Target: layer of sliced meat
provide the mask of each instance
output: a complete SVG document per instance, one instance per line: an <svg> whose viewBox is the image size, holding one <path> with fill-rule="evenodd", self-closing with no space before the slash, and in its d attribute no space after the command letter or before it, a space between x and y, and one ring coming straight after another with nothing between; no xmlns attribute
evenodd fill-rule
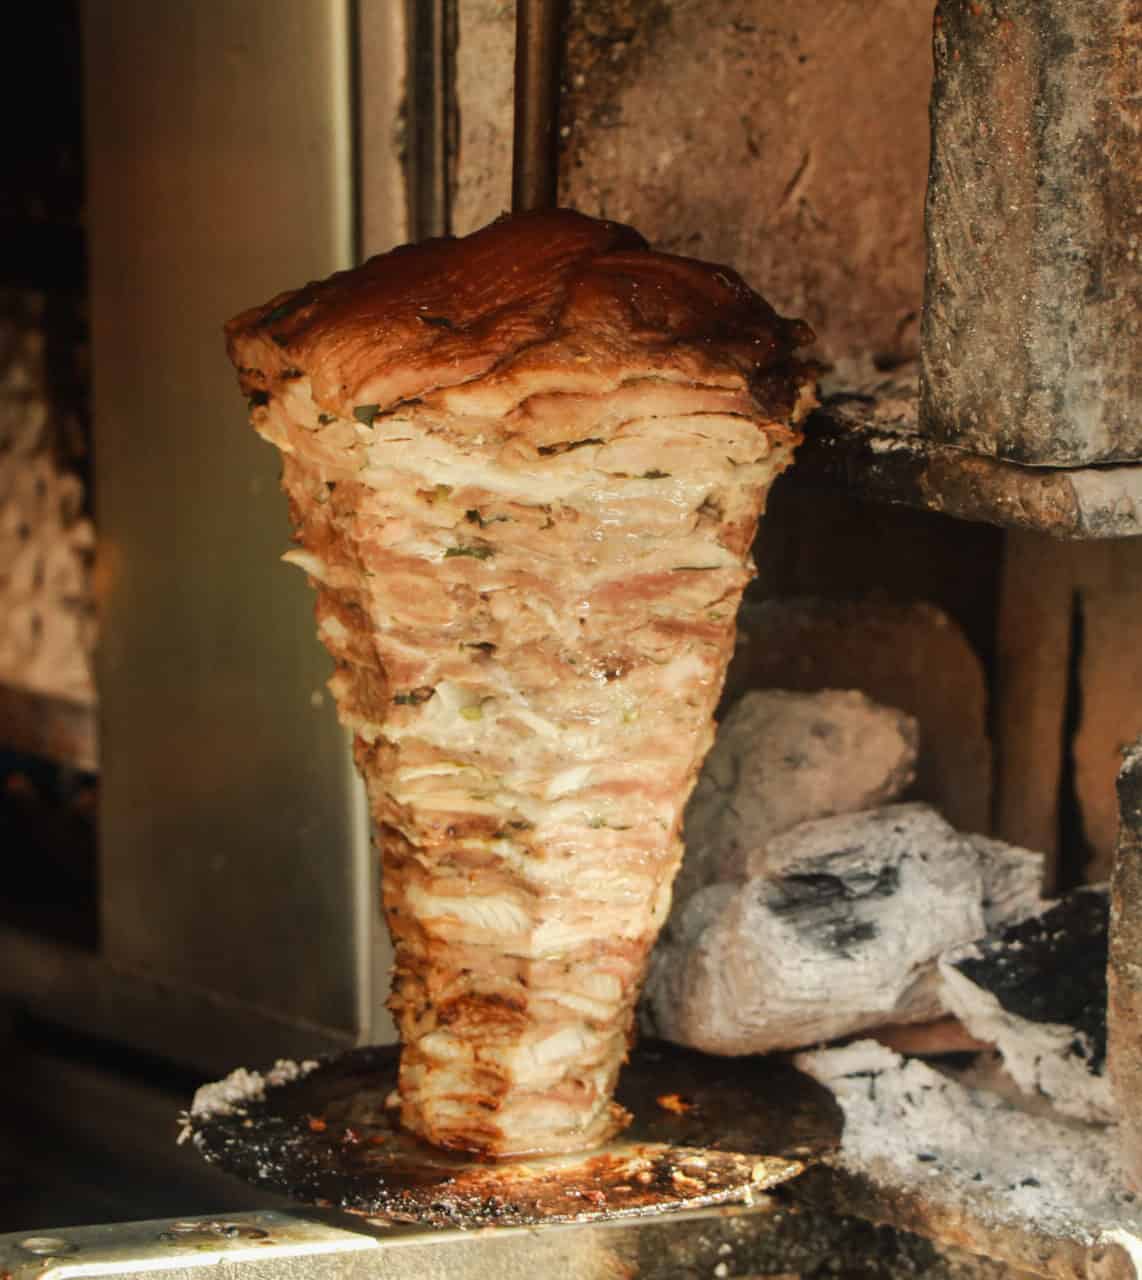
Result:
<svg viewBox="0 0 1142 1280"><path fill-rule="evenodd" d="M650 252L631 230L561 211L502 220L470 237L401 250L237 317L228 333L258 431L280 448L298 547L287 554L317 585L319 634L337 663L331 684L342 720L353 732L382 856L384 905L397 956L391 1003L401 1034L401 1121L433 1144L494 1154L580 1149L603 1140L623 1121L611 1100L647 956L663 920L681 853L681 813L709 744L758 516L773 477L791 460L796 421L811 403L810 377L791 353L807 332L779 318L730 271Z"/></svg>

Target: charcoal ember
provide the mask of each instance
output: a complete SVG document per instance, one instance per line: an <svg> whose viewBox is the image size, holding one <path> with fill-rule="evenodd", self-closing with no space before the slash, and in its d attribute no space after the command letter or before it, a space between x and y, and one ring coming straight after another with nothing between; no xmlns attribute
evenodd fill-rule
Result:
<svg viewBox="0 0 1142 1280"><path fill-rule="evenodd" d="M649 1016L657 1032L667 1039L711 1052L737 1054L795 1048L891 1023L925 1022L943 1013L936 963L942 952L983 936L988 886L1004 886L998 898L1011 919L1027 912L1037 901L1037 882L1016 893L1027 862L1024 852L977 842L956 832L934 809L922 804L903 804L803 823L750 853L745 883L722 882L699 890L682 907L654 958L648 985Z"/></svg>
<svg viewBox="0 0 1142 1280"><path fill-rule="evenodd" d="M1044 854L973 833L967 837L979 856L984 890L983 906L985 926L988 932L1017 922L1043 909L1046 905L1040 896L1047 864Z"/></svg>
<svg viewBox="0 0 1142 1280"><path fill-rule="evenodd" d="M720 725L714 747L707 758L686 814L686 853L675 888L675 900L680 904L705 885L746 878L749 851L804 821L872 808L898 798L913 780L919 737L914 717L877 704L860 692L835 690L807 693L767 690L749 692L736 703Z"/></svg>
<svg viewBox="0 0 1142 1280"><path fill-rule="evenodd" d="M981 835L971 834L966 837L979 856L983 887L983 911L985 927L989 932L1017 922L1043 909L1045 905L1041 895L1046 860L1043 854ZM927 1023L884 1026L867 1032L873 1039L899 1053L924 1057L938 1057L950 1053L974 1052L992 1047L989 1043L979 1040L956 1017L948 1015Z"/></svg>
<svg viewBox="0 0 1142 1280"><path fill-rule="evenodd" d="M950 615L929 603L794 597L748 603L739 615L736 648L726 681L726 706L751 689L778 688L805 692L858 688L881 706L897 708L915 718L921 741L908 798L933 804L958 830L986 831L991 814L992 754L987 727L987 688L982 665L970 641ZM818 548L811 556L810 576L840 588L836 567L820 562L829 553ZM878 554L879 543L864 542L857 558ZM797 544L797 557L804 558L813 548ZM762 561L774 573L774 557Z"/></svg>
<svg viewBox="0 0 1142 1280"><path fill-rule="evenodd" d="M1059 1113L1106 1124L1116 1117L1106 1067L1106 1026L1109 895L1104 888L1088 887L1076 891L1036 915L1001 928L979 941L952 950L939 961L946 1003L976 1037L996 1045L1012 1078L1024 1092L1047 1096Z"/></svg>

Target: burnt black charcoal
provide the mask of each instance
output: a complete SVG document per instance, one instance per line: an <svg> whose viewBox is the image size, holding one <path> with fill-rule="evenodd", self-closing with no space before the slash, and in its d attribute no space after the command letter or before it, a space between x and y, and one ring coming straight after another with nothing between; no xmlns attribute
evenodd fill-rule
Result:
<svg viewBox="0 0 1142 1280"><path fill-rule="evenodd" d="M1109 902L1105 889L1085 888L1074 892L1046 912L1008 928L978 945L979 956L957 960L955 965L972 983L994 994L1004 1010L1032 1022L1062 1024L1085 1034L1086 1045L1077 1037L1072 1052L1087 1059L1091 1072L1100 1072L1105 1059Z"/></svg>
<svg viewBox="0 0 1142 1280"><path fill-rule="evenodd" d="M841 850L831 858L819 860L820 869L783 876L767 889L766 904L776 917L794 916L797 931L815 946L849 957L855 948L878 938L879 930L875 922L860 918L854 911L854 905L866 899L889 897L899 890L899 869L892 865L855 872L849 867L843 876L829 870L829 862L843 860L853 850Z"/></svg>
<svg viewBox="0 0 1142 1280"><path fill-rule="evenodd" d="M779 916L812 904L824 906L840 902L850 902L869 897L888 897L899 889L899 869L893 865L884 865L873 871L857 873L850 872L843 878L826 870L793 874L781 878L768 904L771 910ZM840 859L853 851L843 849L835 856Z"/></svg>

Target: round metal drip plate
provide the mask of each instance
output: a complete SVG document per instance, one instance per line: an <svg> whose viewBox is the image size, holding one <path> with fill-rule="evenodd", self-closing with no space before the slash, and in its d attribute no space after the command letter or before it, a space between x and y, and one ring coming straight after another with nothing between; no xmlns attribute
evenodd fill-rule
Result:
<svg viewBox="0 0 1142 1280"><path fill-rule="evenodd" d="M622 1074L616 1098L634 1117L622 1137L592 1152L490 1161L434 1149L399 1131L385 1102L396 1085L396 1049L360 1048L327 1058L300 1077L249 1089L250 1074L239 1072L215 1088L227 1102L212 1108L196 1105L187 1120L191 1137L206 1159L247 1181L304 1202L393 1220L445 1226L581 1221L748 1200L752 1194L797 1176L806 1160L834 1148L841 1128L830 1094L791 1068L762 1058L719 1059L665 1045L648 1045L634 1052Z"/></svg>

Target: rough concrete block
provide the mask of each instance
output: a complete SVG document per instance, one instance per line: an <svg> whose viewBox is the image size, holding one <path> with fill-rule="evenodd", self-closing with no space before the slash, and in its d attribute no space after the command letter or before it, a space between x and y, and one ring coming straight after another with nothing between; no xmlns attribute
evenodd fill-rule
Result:
<svg viewBox="0 0 1142 1280"><path fill-rule="evenodd" d="M1138 739L1126 753L1118 779L1120 814L1120 835L1111 892L1108 986L1108 1047L1110 1076L1121 1119L1119 1134L1123 1162L1135 1188L1142 1191L1142 738Z"/></svg>
<svg viewBox="0 0 1142 1280"><path fill-rule="evenodd" d="M675 252L731 263L781 311L807 318L819 336L825 359L906 358L917 349L924 259L923 196L928 150L926 111L931 79L930 8L913 0L879 0L875 5L810 0L570 0L561 123L563 135L560 199L576 208L633 223L658 245Z"/></svg>
<svg viewBox="0 0 1142 1280"><path fill-rule="evenodd" d="M927 204L927 279L922 337L923 377L921 428L940 440L1026 464L1068 466L1142 459L1142 420L1136 411L1142 388L1142 365L1138 362L1139 239L1142 234L1142 208L1136 193L1137 137L1142 125L1137 0L940 0L936 13L931 158Z"/></svg>

